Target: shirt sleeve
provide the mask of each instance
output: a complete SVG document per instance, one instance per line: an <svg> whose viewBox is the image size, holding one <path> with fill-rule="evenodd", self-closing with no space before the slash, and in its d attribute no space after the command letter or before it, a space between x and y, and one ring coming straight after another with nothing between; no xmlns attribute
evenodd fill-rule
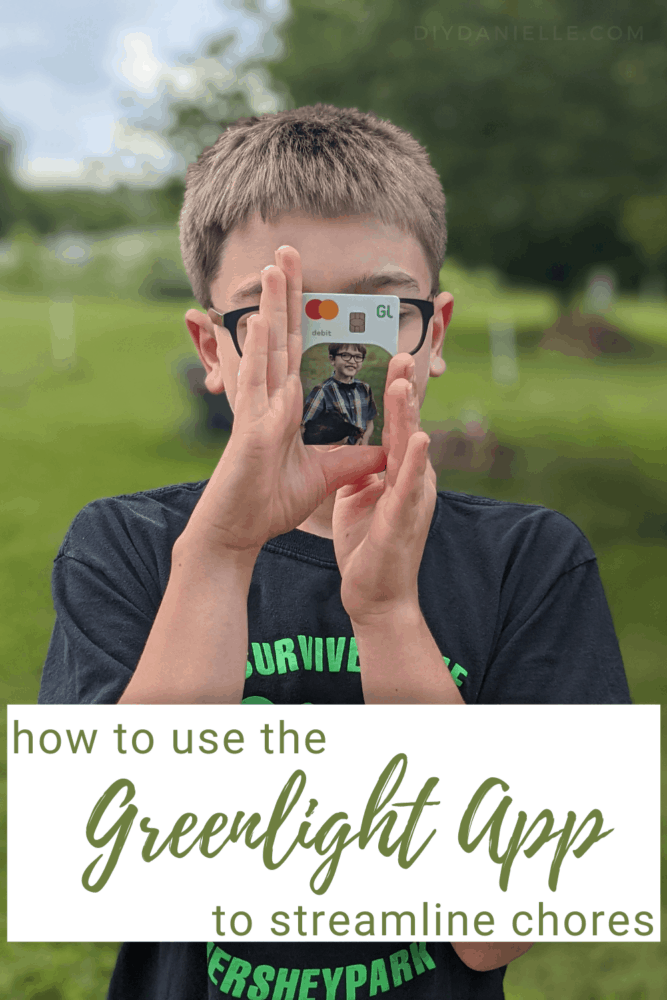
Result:
<svg viewBox="0 0 667 1000"><path fill-rule="evenodd" d="M43 704L116 704L127 686L142 653L159 607L169 566L158 567L147 539L139 533L132 536L112 505L100 500L84 509L74 521L55 561L52 578L52 591L56 619L43 671L38 701ZM152 523L152 532L160 530L160 526Z"/></svg>
<svg viewBox="0 0 667 1000"><path fill-rule="evenodd" d="M619 647L595 558L591 558L558 576L535 607L528 606L525 613L508 622L500 635L482 682L478 702L496 704L621 704L632 703Z"/></svg>
<svg viewBox="0 0 667 1000"><path fill-rule="evenodd" d="M316 386L310 393L305 401L302 421L302 425L316 418L319 414L325 410L325 400L324 391L321 386Z"/></svg>

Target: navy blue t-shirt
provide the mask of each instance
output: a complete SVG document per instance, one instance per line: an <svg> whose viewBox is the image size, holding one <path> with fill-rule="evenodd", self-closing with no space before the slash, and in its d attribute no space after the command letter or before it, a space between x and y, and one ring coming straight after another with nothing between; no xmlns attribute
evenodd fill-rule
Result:
<svg viewBox="0 0 667 1000"><path fill-rule="evenodd" d="M467 704L549 704L630 703L629 692L617 641L592 549L580 530L564 516L543 508L440 491L420 567L419 596L423 616ZM207 483L201 481L92 502L74 519L54 563L53 588L56 619L38 700L45 704L117 704L141 656L169 578L172 551ZM502 1000L504 969L477 973L462 963L449 943L356 942L323 944L273 943L131 943L122 946L110 987L109 1000L205 1000L225 994L249 1000L362 1000L389 993L402 1000ZM256 560L248 600L249 638L244 702L363 704L360 668L352 627L340 601L340 580L332 541L297 529L268 541Z"/></svg>

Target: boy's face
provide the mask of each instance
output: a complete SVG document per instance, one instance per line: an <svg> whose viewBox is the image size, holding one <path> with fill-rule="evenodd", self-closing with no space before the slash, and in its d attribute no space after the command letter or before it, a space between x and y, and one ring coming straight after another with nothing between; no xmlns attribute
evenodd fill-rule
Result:
<svg viewBox="0 0 667 1000"><path fill-rule="evenodd" d="M333 367L333 374L336 379L343 382L352 382L358 374L363 363L363 356L356 345L343 344L336 355L331 359Z"/></svg>
<svg viewBox="0 0 667 1000"><path fill-rule="evenodd" d="M284 245L295 247L301 258L304 292L383 294L425 299L430 297L431 280L424 253L416 240L394 226L386 225L371 217L353 216L334 219L323 219L300 213L290 213L273 222L264 222L257 216L230 234L223 254L220 268L211 286L212 307L221 313L260 303L260 272L265 266L275 264L275 250ZM206 387L212 393L226 391L233 410L240 358L227 331L213 323L207 314L194 309L185 314L188 328L207 372ZM434 300L435 312L424 344L414 359L417 388L421 407L429 378L441 375L446 367L441 355L446 328L451 317L453 296L443 291Z"/></svg>

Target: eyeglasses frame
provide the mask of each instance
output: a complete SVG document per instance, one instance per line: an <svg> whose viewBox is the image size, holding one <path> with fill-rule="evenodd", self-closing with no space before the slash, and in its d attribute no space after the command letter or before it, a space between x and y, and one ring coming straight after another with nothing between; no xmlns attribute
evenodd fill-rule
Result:
<svg viewBox="0 0 667 1000"><path fill-rule="evenodd" d="M238 342L237 333L237 325L240 318L249 313L259 311L259 305L234 310L223 314L219 312L212 307L207 310L208 317L218 326L212 314L222 320L222 325L230 334L238 355L242 358L242 352ZM432 300L428 300L408 298L399 298L399 303L413 305L420 310L422 318L422 334L418 347L408 353L415 356L424 344L429 324L434 314L434 304Z"/></svg>
<svg viewBox="0 0 667 1000"><path fill-rule="evenodd" d="M365 361L365 357L359 354L357 355L352 355L347 352L338 352L332 357L340 357L344 359L346 363L355 363L361 365Z"/></svg>

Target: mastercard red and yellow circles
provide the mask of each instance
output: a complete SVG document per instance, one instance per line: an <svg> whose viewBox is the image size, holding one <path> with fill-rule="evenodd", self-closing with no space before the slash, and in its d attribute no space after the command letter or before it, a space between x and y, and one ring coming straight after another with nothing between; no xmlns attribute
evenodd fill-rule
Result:
<svg viewBox="0 0 667 1000"><path fill-rule="evenodd" d="M339 308L335 301L331 300L323 300L313 299L308 301L305 307L305 313L311 319L315 320L319 319L330 320L334 319L338 314Z"/></svg>

